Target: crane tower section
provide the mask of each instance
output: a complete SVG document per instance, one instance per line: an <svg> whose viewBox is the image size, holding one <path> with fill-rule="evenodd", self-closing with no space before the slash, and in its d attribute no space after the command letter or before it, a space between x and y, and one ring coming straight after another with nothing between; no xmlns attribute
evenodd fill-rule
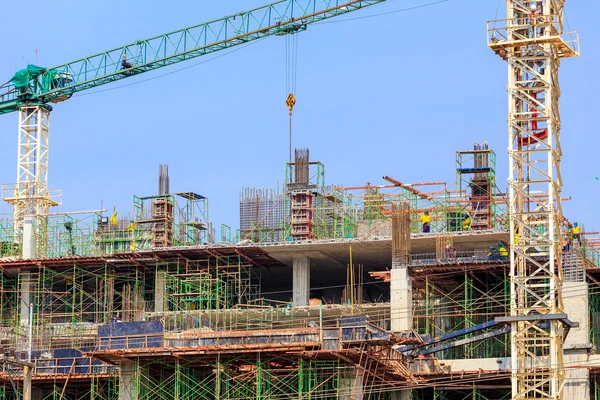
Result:
<svg viewBox="0 0 600 400"><path fill-rule="evenodd" d="M44 104L30 104L22 106L19 110L18 159L17 179L15 184L3 185L3 199L13 205L15 232L22 234L24 217L29 215L43 215L48 213L49 207L59 205L61 197L59 192L52 192L48 190L48 159L49 119L51 107ZM43 231L43 226L39 226L35 232Z"/></svg>
<svg viewBox="0 0 600 400"><path fill-rule="evenodd" d="M510 253L511 267L511 321L512 399L560 399L564 382L563 343L565 330L563 324L568 322L564 314L561 292L562 280L562 239L561 230L562 212L560 198L562 183L560 168L561 159L559 98L560 92L558 73L561 59L579 55L578 34L565 32L563 22L565 0L507 0L507 20L488 22L489 47L508 63L509 202L511 249Z"/></svg>

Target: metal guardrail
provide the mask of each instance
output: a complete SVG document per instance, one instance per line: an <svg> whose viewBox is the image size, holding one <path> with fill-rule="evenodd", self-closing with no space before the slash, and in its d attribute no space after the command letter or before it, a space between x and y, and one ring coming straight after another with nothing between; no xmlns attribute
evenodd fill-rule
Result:
<svg viewBox="0 0 600 400"><path fill-rule="evenodd" d="M460 251L455 251L450 249L445 251L441 256L435 253L430 253L411 255L411 266L448 264L466 264L489 263L508 262L510 261L508 256L502 256L497 253L490 253L490 250Z"/></svg>
<svg viewBox="0 0 600 400"><path fill-rule="evenodd" d="M118 372L117 367L100 362L89 357L73 357L69 358L57 358L45 359L41 358L34 360L33 375L74 375L97 374L113 374Z"/></svg>
<svg viewBox="0 0 600 400"><path fill-rule="evenodd" d="M488 21L487 26L488 42L491 47L510 41L539 42L547 39L558 40L564 47L562 50L563 53L569 52L570 55L580 55L580 47L579 34L575 31L563 33L559 16L555 15L543 15Z"/></svg>
<svg viewBox="0 0 600 400"><path fill-rule="evenodd" d="M98 338L97 346L97 350L137 349L163 347L165 339L163 333L152 333L154 334L121 336L111 336Z"/></svg>

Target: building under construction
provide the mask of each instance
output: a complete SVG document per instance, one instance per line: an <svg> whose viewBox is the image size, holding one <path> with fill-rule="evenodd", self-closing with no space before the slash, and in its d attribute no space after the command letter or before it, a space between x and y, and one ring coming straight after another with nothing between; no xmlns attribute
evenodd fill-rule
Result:
<svg viewBox="0 0 600 400"><path fill-rule="evenodd" d="M486 145L475 144L472 149L456 152L456 182L403 183L386 175L383 184L346 187L324 182L324 163L311 160L308 149L296 150L294 161L286 163L287 177L283 190L250 188L240 190L240 230L221 225L220 241L208 218L208 199L193 192L170 193L166 166L160 168L158 195L134 198L132 215L97 212L26 218L48 226L45 243L35 258L24 258L10 225L3 225L1 275L3 377L3 398L20 398L27 384L34 399L157 399L336 398L493 399L510 398L510 258L501 250L510 248L506 194L496 186L495 153ZM599 256L593 238L584 232L569 236L569 220L560 222L568 250L563 252L565 322L570 330L565 346L565 360L575 360L566 371L566 391L589 396L600 390L594 370L595 349L600 340ZM423 232L423 215L430 216L429 232Z"/></svg>
<svg viewBox="0 0 600 400"><path fill-rule="evenodd" d="M507 0L507 19L490 23L488 47L509 64L509 187L498 187L495 152L484 142L456 152L455 181L405 183L393 176L373 177L374 184L325 182L325 163L315 160L308 149L297 149L285 165L285 184L271 188L244 187L240 190L239 229L211 222L208 198L192 188L171 192L168 167L160 165L157 193L134 197L130 214L105 209L51 213L61 198L47 188L48 120L52 103L68 100L73 93L267 36L297 34L309 24L379 3L385 0L333 2L321 0L284 1L133 44L50 69L29 66L0 88L0 113L19 112L19 182L3 187L3 198L15 208L12 215L0 220L0 391L4 399L178 399L473 399L600 399L600 272L599 240L581 224L569 220L561 209L560 136L558 69L561 59L578 55L578 38L563 31L563 0ZM291 94L287 101L291 119L295 98Z"/></svg>

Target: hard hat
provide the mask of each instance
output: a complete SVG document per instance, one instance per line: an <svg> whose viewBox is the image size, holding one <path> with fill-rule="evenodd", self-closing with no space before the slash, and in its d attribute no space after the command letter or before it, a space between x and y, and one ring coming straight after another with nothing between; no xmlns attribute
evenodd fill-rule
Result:
<svg viewBox="0 0 600 400"><path fill-rule="evenodd" d="M424 210L424 213L427 214L430 212L428 210Z"/></svg>

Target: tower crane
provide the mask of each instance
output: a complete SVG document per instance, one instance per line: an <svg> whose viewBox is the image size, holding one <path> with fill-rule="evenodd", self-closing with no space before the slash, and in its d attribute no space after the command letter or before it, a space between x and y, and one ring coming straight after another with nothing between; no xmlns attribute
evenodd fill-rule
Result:
<svg viewBox="0 0 600 400"><path fill-rule="evenodd" d="M6 83L0 86L0 115L15 112L19 113L17 179L15 184L3 185L3 199L13 206L14 227L18 236L22 235L24 216L29 215L46 215L50 206L60 205L61 192L48 190L48 165L51 104L59 103L70 99L73 94L182 62L269 36L294 34L306 29L308 25L374 5L387 0L281 0L257 8L153 37L132 42L122 46L49 68L43 68L33 65L19 71ZM37 228L43 231L43 224Z"/></svg>
<svg viewBox="0 0 600 400"><path fill-rule="evenodd" d="M565 374L563 359L563 343L569 328L573 325L564 312L562 296L562 237L560 224L562 220L561 195L562 182L560 166L561 159L559 98L560 94L558 71L561 59L579 55L579 39L576 32L565 32L563 21L565 0L507 0L507 20L488 22L489 47L504 60L508 62L508 94L509 98L508 125L510 250L510 315L505 321L511 323L511 361L512 399L562 399ZM544 198L534 197L540 193L544 194Z"/></svg>
<svg viewBox="0 0 600 400"><path fill-rule="evenodd" d="M564 0L507 0L507 20L490 22L488 27L489 47L509 64L508 96L509 194L511 286L510 315L504 320L511 323L512 399L561 399L564 383L563 342L570 323L564 311L561 289L563 277L560 222L562 218L560 161L561 157L558 71L561 59L579 55L579 38L564 31ZM311 24L380 3L387 0L281 0L262 7L146 39L50 68L30 66L16 73L10 81L0 87L0 114L19 112L18 170L16 184L3 187L3 198L14 206L14 221L17 232L22 232L24 215L45 214L50 206L57 205L58 201L48 189L48 148L50 104L68 100L73 94L269 36L294 34L304 30ZM291 113L294 103L291 98L288 106Z"/></svg>

